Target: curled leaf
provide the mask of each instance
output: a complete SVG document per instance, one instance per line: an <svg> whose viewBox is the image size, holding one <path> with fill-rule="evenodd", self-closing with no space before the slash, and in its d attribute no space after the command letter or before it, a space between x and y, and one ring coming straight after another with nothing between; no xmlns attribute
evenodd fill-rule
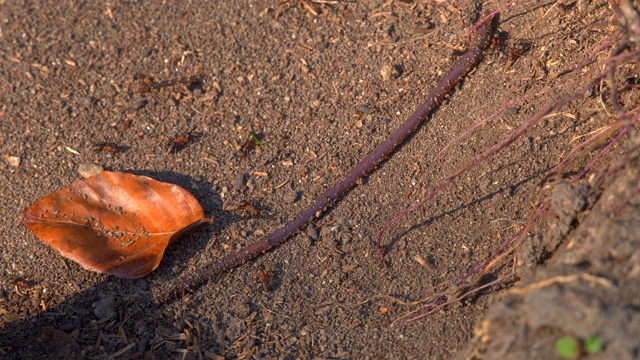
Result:
<svg viewBox="0 0 640 360"><path fill-rule="evenodd" d="M22 213L21 220L24 225L44 242L52 246L64 256L77 262L87 269L131 279L143 277L157 267L167 246L183 232L192 226L205 221L203 211L197 200L186 190L176 185L160 182L150 178L126 173L103 171L99 175L76 181L69 186L39 199Z"/></svg>

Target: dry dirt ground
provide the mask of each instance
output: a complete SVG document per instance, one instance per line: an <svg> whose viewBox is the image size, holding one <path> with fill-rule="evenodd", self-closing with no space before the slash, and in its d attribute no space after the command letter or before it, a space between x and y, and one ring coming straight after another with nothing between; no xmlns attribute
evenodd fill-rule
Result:
<svg viewBox="0 0 640 360"><path fill-rule="evenodd" d="M519 1L500 15L496 47L394 155L325 214L286 243L166 304L148 301L149 291L261 237L292 219L404 121L466 47L466 33L481 16L507 3L469 1L0 2L0 358L246 359L245 358L552 358L554 341L562 335L582 340L594 333L604 342L603 352L589 357L638 358L640 258L638 196L631 196L639 181L633 146L616 147L580 185L540 186L540 179L580 142L575 139L613 122L606 83L555 112L494 157L473 168L425 206L402 219L384 237L386 261L383 265L374 247L377 230L400 211L426 195L475 156L506 137L550 101L563 95L558 91L512 105L509 110L438 156L444 145L466 129L517 97L549 89L568 76L578 79L600 69L612 48L607 47L577 77L568 73L619 27L607 0ZM19 214L34 201L77 180L80 165L93 163L108 169L146 175L187 188L217 220L170 245L160 266L143 280L125 280L86 271L34 237L19 221ZM432 285L464 273L485 259L528 220L534 206L552 195L555 204L525 232L517 251L516 276L408 325L396 321L414 307L408 305ZM192 76L203 79L142 94L132 92L132 82L151 76L156 82ZM581 154L552 181L568 180L607 142L601 141ZM479 284L506 277L511 273L511 256L494 266ZM628 86L619 96L629 110L637 105L638 91ZM183 148L168 152L170 141L190 131L194 135ZM256 133L267 147L241 151L250 133ZM260 209L261 217L232 210L246 200ZM602 177L610 162L628 165L610 176ZM102 142L118 147L119 153L93 149ZM637 85L637 77L619 79Z"/></svg>

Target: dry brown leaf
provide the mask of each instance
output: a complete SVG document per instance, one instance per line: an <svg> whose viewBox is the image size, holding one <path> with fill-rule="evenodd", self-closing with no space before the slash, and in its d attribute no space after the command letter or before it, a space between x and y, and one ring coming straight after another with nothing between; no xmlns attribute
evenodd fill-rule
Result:
<svg viewBox="0 0 640 360"><path fill-rule="evenodd" d="M160 182L150 178L126 173L103 171L99 175L76 181L69 186L39 199L22 213L21 220L26 227L43 241L56 249L64 256L77 262L87 269L131 279L143 277L156 268L163 256L166 247L188 228L205 221L203 211L197 200L186 190L176 185Z"/></svg>

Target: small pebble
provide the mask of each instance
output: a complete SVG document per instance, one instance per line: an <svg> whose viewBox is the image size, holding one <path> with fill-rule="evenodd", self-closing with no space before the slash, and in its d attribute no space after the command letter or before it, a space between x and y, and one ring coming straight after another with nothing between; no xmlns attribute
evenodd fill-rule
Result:
<svg viewBox="0 0 640 360"><path fill-rule="evenodd" d="M308 105L313 109L318 109L320 107L321 103L319 100L315 100L313 101Z"/></svg>
<svg viewBox="0 0 640 360"><path fill-rule="evenodd" d="M287 203L291 204L295 202L299 199L299 193L294 191L290 191L286 194L284 195L284 199Z"/></svg>
<svg viewBox="0 0 640 360"><path fill-rule="evenodd" d="M319 237L318 232L314 225L313 224L309 224L307 228L307 233L311 239L316 240L318 240Z"/></svg>
<svg viewBox="0 0 640 360"><path fill-rule="evenodd" d="M394 65L396 66L387 65L389 66L385 66L381 69L380 73L384 81L385 80L386 81L390 79L399 77L402 73L402 69L400 65Z"/></svg>
<svg viewBox="0 0 640 360"><path fill-rule="evenodd" d="M102 166L92 163L84 163L79 165L77 171L82 177L86 178L97 175L103 171L104 170Z"/></svg>
<svg viewBox="0 0 640 360"><path fill-rule="evenodd" d="M233 185L236 190L241 190L243 189L245 185L245 181L247 177L247 174L244 173L239 175L235 178Z"/></svg>
<svg viewBox="0 0 640 360"><path fill-rule="evenodd" d="M357 111L364 114L370 114L371 112L370 108L366 105L362 104L357 107Z"/></svg>
<svg viewBox="0 0 640 360"><path fill-rule="evenodd" d="M390 66L384 66L380 71L380 72L382 79L386 81L390 79L392 74L392 67Z"/></svg>
<svg viewBox="0 0 640 360"><path fill-rule="evenodd" d="M20 164L20 157L14 156L4 156L5 161L10 165L16 167L18 167Z"/></svg>

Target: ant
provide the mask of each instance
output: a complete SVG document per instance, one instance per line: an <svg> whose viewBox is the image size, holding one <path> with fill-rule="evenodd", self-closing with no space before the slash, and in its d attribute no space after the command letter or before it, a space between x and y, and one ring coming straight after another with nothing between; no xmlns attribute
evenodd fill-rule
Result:
<svg viewBox="0 0 640 360"><path fill-rule="evenodd" d="M243 158L247 156L250 150L254 149L256 144L252 139L250 139L246 141L246 142L242 147L241 149L242 153L243 153L241 157Z"/></svg>
<svg viewBox="0 0 640 360"><path fill-rule="evenodd" d="M23 279L17 278L12 281L12 282L14 286L27 288L31 288L32 286L32 284L28 281L27 281Z"/></svg>
<svg viewBox="0 0 640 360"><path fill-rule="evenodd" d="M12 283L18 293L22 290L29 290L33 288L33 287L36 283L33 281L29 281L19 278L17 278L12 281Z"/></svg>
<svg viewBox="0 0 640 360"><path fill-rule="evenodd" d="M271 280L268 276L265 270L261 267L258 271L258 275L259 279L263 286L265 291L268 292L271 290Z"/></svg>
<svg viewBox="0 0 640 360"><path fill-rule="evenodd" d="M506 64L505 70L509 70L512 64L516 62L521 56L531 48L532 44L521 39L517 39L505 46L507 36L508 36L506 32L495 32L488 48L488 52L494 54L498 54L501 60L503 60Z"/></svg>
<svg viewBox="0 0 640 360"><path fill-rule="evenodd" d="M490 54L494 54L498 52L501 52L504 46L504 37L502 32L494 32L489 45L487 51Z"/></svg>
<svg viewBox="0 0 640 360"><path fill-rule="evenodd" d="M504 52L501 57L506 62L505 71L508 71L513 64L527 51L531 48L531 43L526 42L522 40L517 40L507 48L505 56Z"/></svg>
<svg viewBox="0 0 640 360"><path fill-rule="evenodd" d="M116 154L120 153L120 148L116 145L112 143L102 142L103 143L98 143L94 144L91 148L92 151L96 152L103 151L108 152L112 154Z"/></svg>
<svg viewBox="0 0 640 360"><path fill-rule="evenodd" d="M243 158L247 156L250 150L254 149L257 144L260 148L264 148L266 147L258 137L255 133L249 133L249 138L244 145L240 149L243 153L242 158L243 156Z"/></svg>
<svg viewBox="0 0 640 360"><path fill-rule="evenodd" d="M168 153L176 153L186 147L191 140L199 136L195 134L194 135L192 130L181 134L180 134L170 141L168 148Z"/></svg>
<svg viewBox="0 0 640 360"><path fill-rule="evenodd" d="M152 77L145 76L140 80L134 82L132 86L133 92L141 94L150 92L153 90L160 90L166 87L173 86L179 84L184 84L190 87L202 81L205 76L202 75L189 76L191 77L180 78L158 82L154 82Z"/></svg>
<svg viewBox="0 0 640 360"><path fill-rule="evenodd" d="M238 208L243 210L249 213L253 216L257 218L261 217L261 211L259 210L254 206L250 203L246 201L241 201Z"/></svg>

